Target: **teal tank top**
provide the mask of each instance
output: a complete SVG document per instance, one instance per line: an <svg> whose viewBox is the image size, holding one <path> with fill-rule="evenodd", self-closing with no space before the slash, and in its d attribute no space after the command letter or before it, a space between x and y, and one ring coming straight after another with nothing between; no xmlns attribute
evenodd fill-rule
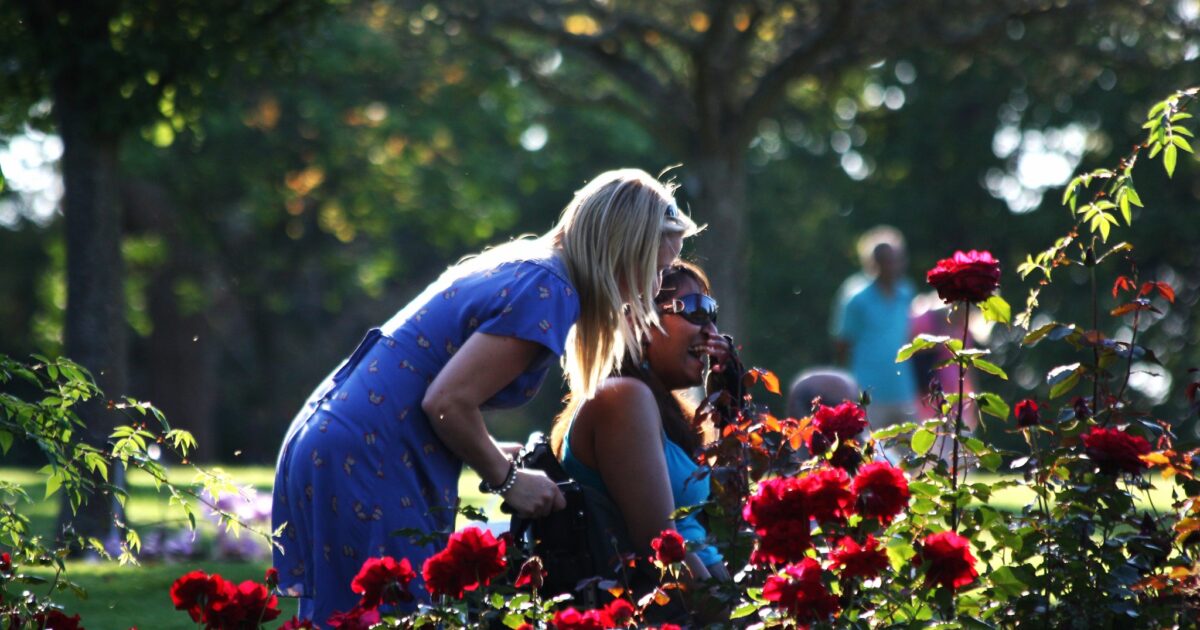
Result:
<svg viewBox="0 0 1200 630"><path fill-rule="evenodd" d="M662 435L666 465L674 502L676 508L697 505L707 501L710 491L710 486L707 471L697 473L702 467L693 461L682 447L670 440L664 429ZM565 471L574 479L611 497L599 472L581 462L570 450L570 437L575 420L572 416L562 446L562 461ZM687 542L702 543L707 537L707 532L698 519L698 515L694 513L676 521L676 529ZM723 560L716 548L710 544L696 550L697 555L706 567Z"/></svg>

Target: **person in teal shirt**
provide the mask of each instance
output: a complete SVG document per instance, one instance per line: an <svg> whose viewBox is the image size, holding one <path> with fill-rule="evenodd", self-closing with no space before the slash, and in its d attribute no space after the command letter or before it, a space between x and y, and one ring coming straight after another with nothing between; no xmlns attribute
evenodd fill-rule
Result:
<svg viewBox="0 0 1200 630"><path fill-rule="evenodd" d="M904 239L898 230L889 226L879 226L868 231L859 239L858 248L864 272L845 280L835 300L830 325L838 364L847 365L859 386L870 393L871 404L868 409L868 418L874 430L914 418L916 398L916 379L909 362L896 363L895 358L899 349L911 340L911 304L916 291L904 274L906 259Z"/></svg>
<svg viewBox="0 0 1200 630"><path fill-rule="evenodd" d="M603 381L594 398L584 401L573 398L555 421L551 442L567 473L581 483L604 492L616 505L636 553L642 556L650 554L650 542L664 530L675 529L690 545L685 561L693 578L701 580L711 577L730 579L721 555L707 540L709 535L694 513L673 522L670 515L678 508L702 504L708 499L710 487L708 471L694 460L704 444L704 431L693 422L693 411L672 393L702 384L706 355L717 366L729 356L730 344L716 329L716 302L709 295L708 279L698 267L678 262L664 273L661 290L656 297L661 327L652 330L645 342L641 362L627 357L618 373Z"/></svg>

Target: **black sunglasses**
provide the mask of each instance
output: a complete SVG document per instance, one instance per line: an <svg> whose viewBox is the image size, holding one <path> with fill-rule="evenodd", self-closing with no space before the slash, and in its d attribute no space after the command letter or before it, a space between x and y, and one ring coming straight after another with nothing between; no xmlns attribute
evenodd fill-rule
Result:
<svg viewBox="0 0 1200 630"><path fill-rule="evenodd" d="M710 296L698 293L681 296L659 305L663 313L679 315L691 323L701 327L711 322L715 325L717 321L718 303Z"/></svg>

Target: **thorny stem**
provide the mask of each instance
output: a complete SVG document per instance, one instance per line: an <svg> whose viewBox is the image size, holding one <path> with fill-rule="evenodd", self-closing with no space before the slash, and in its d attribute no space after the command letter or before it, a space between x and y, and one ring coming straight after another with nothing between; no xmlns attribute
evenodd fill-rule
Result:
<svg viewBox="0 0 1200 630"><path fill-rule="evenodd" d="M1129 355L1122 385L1116 397L1116 401L1120 402L1126 389L1131 375L1134 352L1140 317L1140 310L1135 310L1131 338L1128 349ZM1111 420L1112 416L1112 408L1105 420L1105 426Z"/></svg>
<svg viewBox="0 0 1200 630"><path fill-rule="evenodd" d="M1101 400L1099 395L1100 377L1099 336L1098 311L1098 294L1096 272L1096 263L1093 252L1091 256L1092 260L1088 263L1090 267L1091 290L1092 296L1092 325L1093 341L1092 345L1093 355L1093 392L1092 401L1094 409L1094 416L1098 416L1101 410ZM1093 237L1093 246L1092 251L1094 252L1095 239Z"/></svg>
<svg viewBox="0 0 1200 630"><path fill-rule="evenodd" d="M959 362L958 397L953 437L952 466L952 492L955 496L955 501L952 507L952 532L956 533L959 521L959 506L957 498L957 489L958 485L960 436L962 430L964 407L965 376L966 370L965 363ZM970 305L964 302L964 321L962 339L964 352L967 348L969 328L970 310Z"/></svg>

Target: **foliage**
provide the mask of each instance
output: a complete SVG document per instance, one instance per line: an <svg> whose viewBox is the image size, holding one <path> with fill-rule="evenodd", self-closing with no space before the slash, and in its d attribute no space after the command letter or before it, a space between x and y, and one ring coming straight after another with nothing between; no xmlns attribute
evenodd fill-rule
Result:
<svg viewBox="0 0 1200 630"><path fill-rule="evenodd" d="M22 362L0 354L0 450L6 456L17 442L35 444L46 464L37 473L44 478L45 499L62 492L73 511L92 501L116 501L123 506L129 494L114 478L136 469L149 476L166 501L181 508L194 530L198 503L220 514L224 527L236 531L242 525L235 515L220 509L216 501L223 493L236 492L236 487L222 474L198 469L193 487L170 482L159 454L164 451L186 464L188 453L196 447L190 432L172 428L162 413L152 405L127 398L107 403L109 407L124 414L130 423L115 428L103 450L81 439L87 428L76 412L79 406L92 399L103 399L89 372L69 359L35 356L31 362ZM53 598L65 590L86 597L85 591L67 575L67 555L80 549L109 559L105 541L67 529L52 536L30 530L30 520L19 507L35 502L20 482L0 481L0 538L4 549L0 583L4 593L0 613L20 621L59 613ZM111 525L121 535L117 559L120 564L136 564L141 545L139 532L118 516ZM18 597L17 584L29 587L45 586L46 592L39 595L31 587ZM54 573L47 579L37 569L46 566ZM268 540L269 533L253 532Z"/></svg>

